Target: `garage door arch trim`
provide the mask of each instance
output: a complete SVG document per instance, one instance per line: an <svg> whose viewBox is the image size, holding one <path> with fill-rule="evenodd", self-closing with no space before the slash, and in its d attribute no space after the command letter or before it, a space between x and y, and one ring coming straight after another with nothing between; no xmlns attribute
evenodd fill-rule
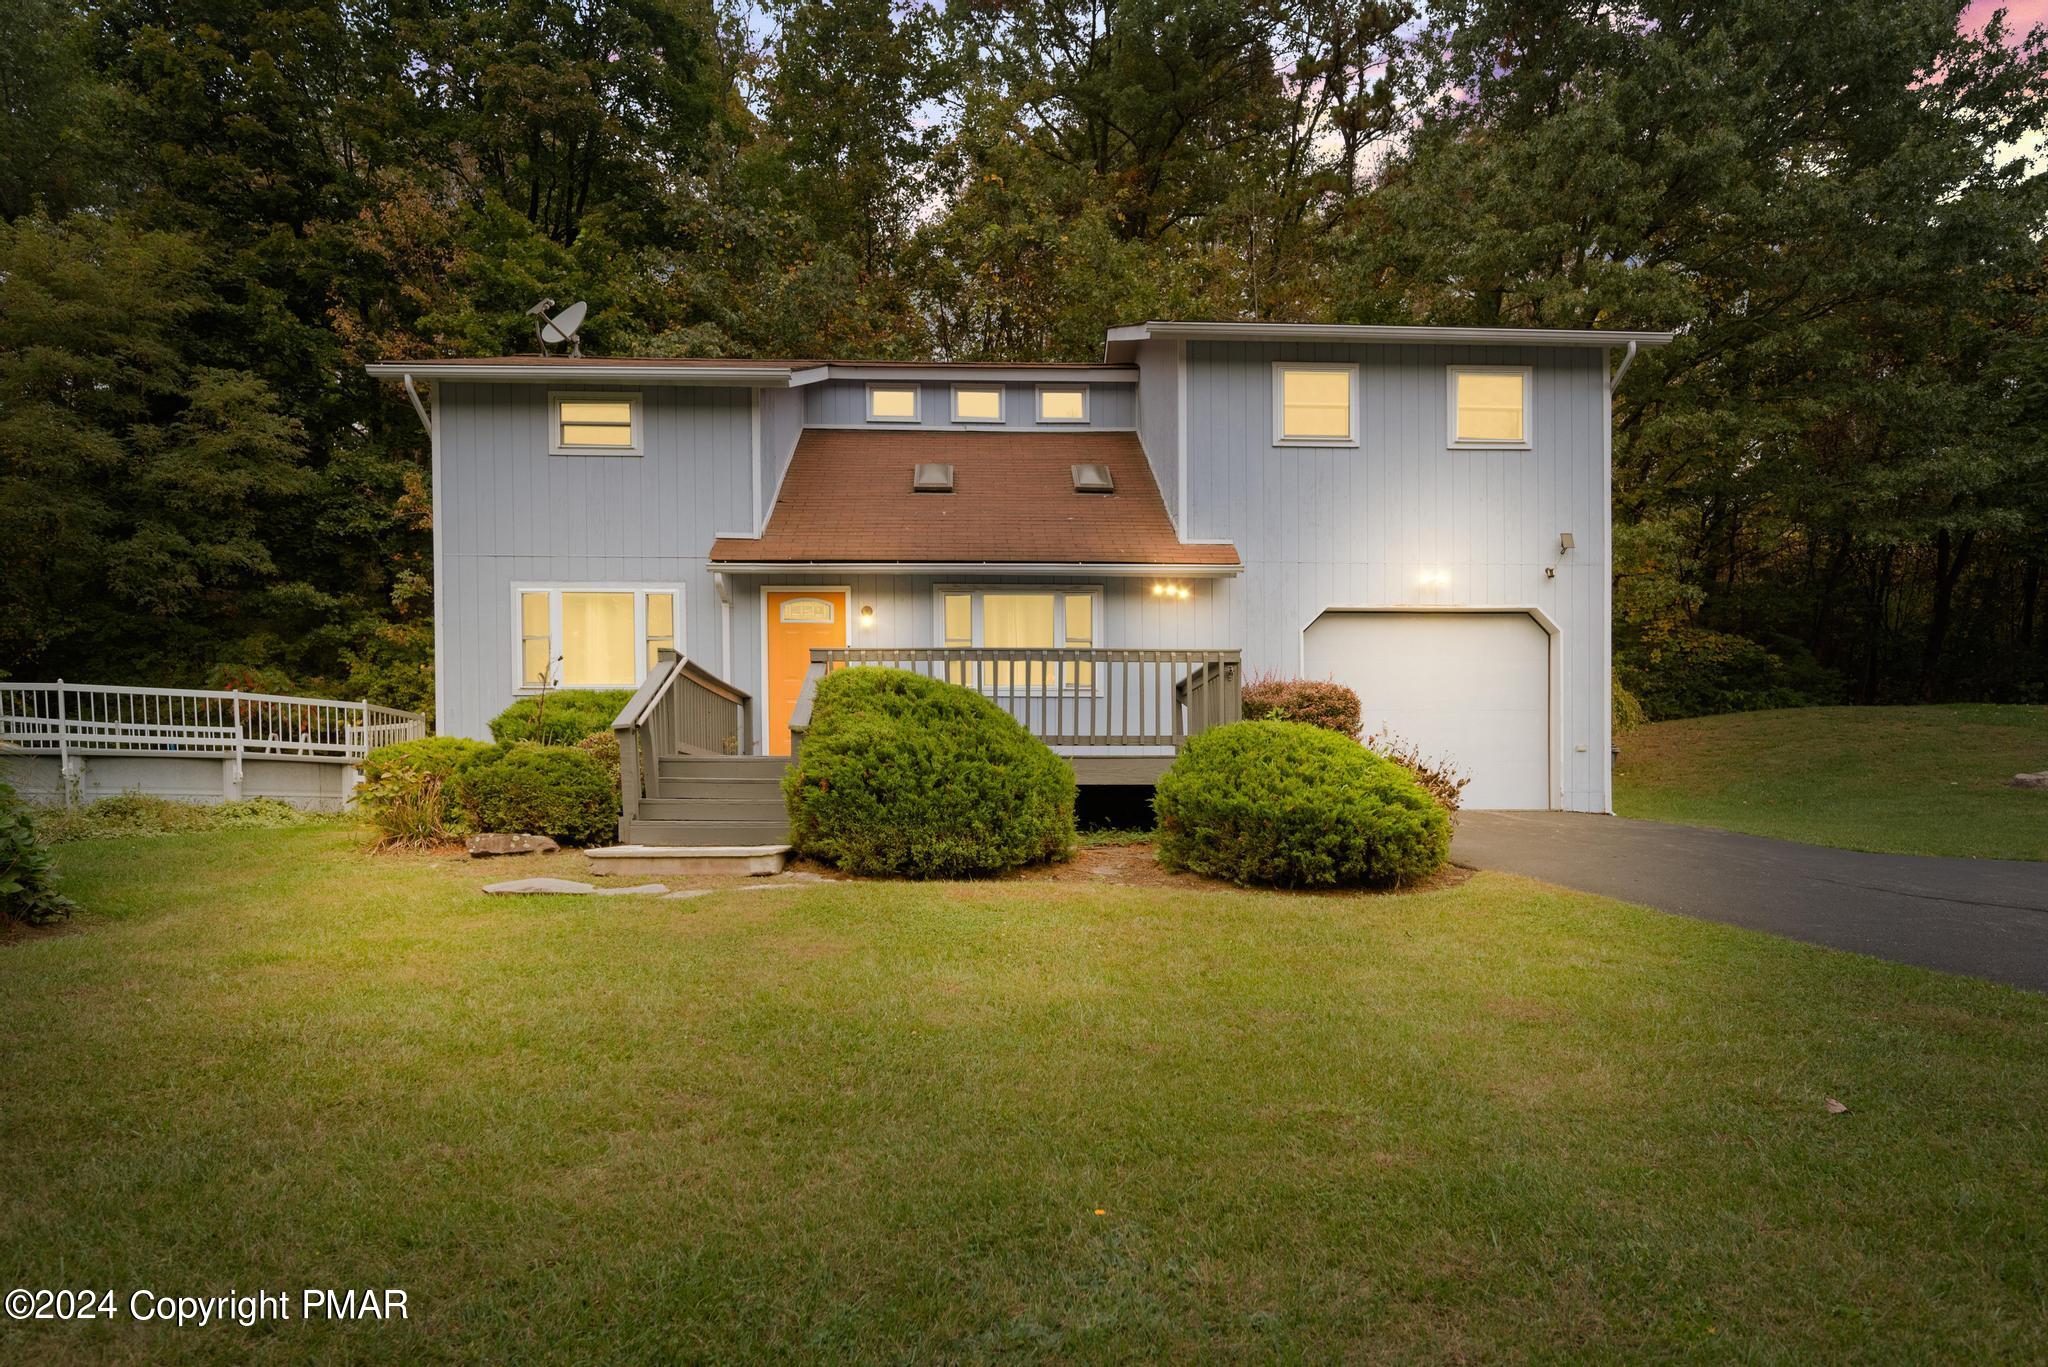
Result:
<svg viewBox="0 0 2048 1367"><path fill-rule="evenodd" d="M1561 630L1557 622L1541 607L1530 604L1475 605L1467 604L1343 604L1325 606L1314 613L1299 629L1297 672L1305 678L1307 670L1308 632L1325 617L1376 615L1526 615L1544 631L1548 644L1547 713L1548 718L1546 797L1550 810L1561 810L1564 804L1560 780L1562 769L1560 753L1562 688Z"/></svg>

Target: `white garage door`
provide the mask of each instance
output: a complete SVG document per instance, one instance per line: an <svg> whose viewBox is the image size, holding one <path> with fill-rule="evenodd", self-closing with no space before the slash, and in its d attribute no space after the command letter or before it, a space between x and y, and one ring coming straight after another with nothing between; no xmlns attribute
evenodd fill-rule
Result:
<svg viewBox="0 0 2048 1367"><path fill-rule="evenodd" d="M1326 613L1307 629L1305 652L1305 677L1334 679L1353 688L1360 697L1366 734L1388 729L1417 745L1425 755L1449 757L1471 779L1462 803L1472 809L1542 809L1549 806L1549 638L1527 613Z"/></svg>

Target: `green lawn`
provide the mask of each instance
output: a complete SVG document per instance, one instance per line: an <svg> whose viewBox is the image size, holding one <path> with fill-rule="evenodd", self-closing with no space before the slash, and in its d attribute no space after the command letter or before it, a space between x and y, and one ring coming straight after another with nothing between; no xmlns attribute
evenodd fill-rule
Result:
<svg viewBox="0 0 2048 1367"><path fill-rule="evenodd" d="M1614 777L1616 811L1619 815L1725 829L1858 850L2048 861L2048 791L2006 787L2014 773L2048 770L2048 706L1948 705L1921 707L1815 708L1726 715L1652 724L1622 737Z"/></svg>
<svg viewBox="0 0 2048 1367"><path fill-rule="evenodd" d="M182 1295L326 1285L405 1288L414 1318L400 1325L155 1328L0 1323L0 1361L904 1359L1220 1359L2041 1358L2048 1353L2048 997L1819 950L1489 874L1427 894L1345 898L1039 883L816 885L688 900L483 898L476 888L504 866L367 854L347 827L70 844L59 852L68 891L91 910L70 933L1 944L0 1275L6 1286L97 1286Z"/></svg>

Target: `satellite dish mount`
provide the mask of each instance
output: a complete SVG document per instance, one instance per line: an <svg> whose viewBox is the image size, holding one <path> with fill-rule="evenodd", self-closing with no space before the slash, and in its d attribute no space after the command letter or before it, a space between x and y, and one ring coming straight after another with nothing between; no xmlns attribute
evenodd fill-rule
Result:
<svg viewBox="0 0 2048 1367"><path fill-rule="evenodd" d="M572 357L581 358L579 329L587 313L587 304L579 300L550 318L548 311L554 308L556 302L551 298L544 298L526 313L536 318L536 331L543 357L551 355L551 345L570 345Z"/></svg>

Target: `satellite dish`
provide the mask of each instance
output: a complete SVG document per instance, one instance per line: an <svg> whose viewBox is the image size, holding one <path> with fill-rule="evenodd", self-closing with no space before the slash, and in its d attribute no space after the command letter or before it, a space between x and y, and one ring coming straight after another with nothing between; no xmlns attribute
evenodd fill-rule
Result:
<svg viewBox="0 0 2048 1367"><path fill-rule="evenodd" d="M580 341L577 334L588 310L585 302L579 301L570 305L552 318L547 317L546 310L554 305L552 299L546 299L527 312L540 320L536 326L543 354L548 356L550 345L570 344L573 356L580 357Z"/></svg>

